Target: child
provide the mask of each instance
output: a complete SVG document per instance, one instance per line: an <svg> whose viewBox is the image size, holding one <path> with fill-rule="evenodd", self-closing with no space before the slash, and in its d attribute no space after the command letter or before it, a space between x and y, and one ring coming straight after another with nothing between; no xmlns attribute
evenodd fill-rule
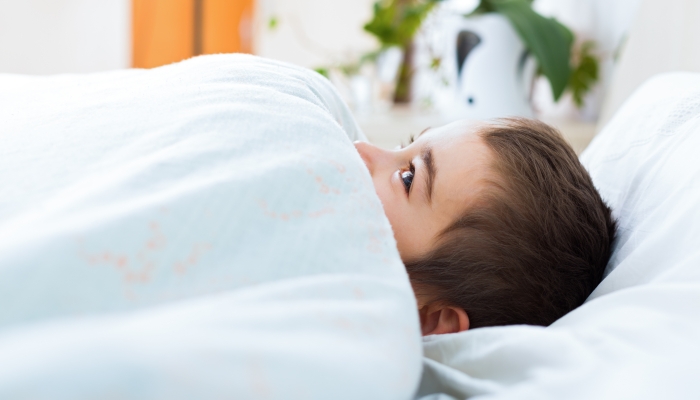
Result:
<svg viewBox="0 0 700 400"><path fill-rule="evenodd" d="M356 147L368 168L394 233L400 255L409 273L418 303L423 335L460 332L470 328L514 324L548 325L583 303L602 279L615 235L615 222L576 155L555 129L539 121L510 118L486 123L458 122L438 128L428 129L408 145L392 152L358 141Z"/></svg>

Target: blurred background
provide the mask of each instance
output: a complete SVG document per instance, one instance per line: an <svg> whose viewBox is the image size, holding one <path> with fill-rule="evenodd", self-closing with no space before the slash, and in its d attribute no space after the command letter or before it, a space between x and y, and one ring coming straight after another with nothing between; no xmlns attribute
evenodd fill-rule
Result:
<svg viewBox="0 0 700 400"><path fill-rule="evenodd" d="M369 139L380 145L391 148L424 129L460 118L480 119L516 114L538 118L558 126L579 153L632 91L651 74L673 70L700 70L700 0L395 0L163 0L0 0L0 73L37 74L85 73L128 68L152 68L204 54L243 52L273 58L318 70L332 81L353 110Z"/></svg>

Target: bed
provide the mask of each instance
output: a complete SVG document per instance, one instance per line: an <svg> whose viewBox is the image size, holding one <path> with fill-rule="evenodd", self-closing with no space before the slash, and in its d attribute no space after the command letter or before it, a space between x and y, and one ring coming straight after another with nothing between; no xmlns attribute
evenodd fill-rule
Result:
<svg viewBox="0 0 700 400"><path fill-rule="evenodd" d="M246 55L205 56L158 69L47 77L0 75L0 291L0 399L222 399L552 399L687 398L699 395L700 321L700 163L694 153L700 148L700 75L678 73L656 77L638 91L581 157L620 222L620 233L604 280L584 305L548 327L518 326L486 328L421 339L413 294L371 179L351 142L365 137L330 84L312 71Z"/></svg>

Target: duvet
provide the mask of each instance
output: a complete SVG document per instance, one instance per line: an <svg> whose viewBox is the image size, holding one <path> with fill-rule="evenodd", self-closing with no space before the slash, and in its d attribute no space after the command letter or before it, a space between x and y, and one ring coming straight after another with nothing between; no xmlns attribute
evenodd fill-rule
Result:
<svg viewBox="0 0 700 400"><path fill-rule="evenodd" d="M324 78L310 71L241 54L202 57L153 70L133 70L75 76L31 77L0 74L0 398L5 399L220 399L403 399L410 398L418 385L421 369L421 344L415 302L389 226L364 165L351 142L363 137L344 104Z"/></svg>

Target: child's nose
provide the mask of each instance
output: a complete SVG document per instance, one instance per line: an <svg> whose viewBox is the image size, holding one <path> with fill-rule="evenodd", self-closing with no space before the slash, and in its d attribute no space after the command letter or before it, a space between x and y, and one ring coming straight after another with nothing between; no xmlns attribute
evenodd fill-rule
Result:
<svg viewBox="0 0 700 400"><path fill-rule="evenodd" d="M366 142L356 141L354 144L358 152L372 175L373 175L380 164L390 156L389 151L385 150Z"/></svg>

